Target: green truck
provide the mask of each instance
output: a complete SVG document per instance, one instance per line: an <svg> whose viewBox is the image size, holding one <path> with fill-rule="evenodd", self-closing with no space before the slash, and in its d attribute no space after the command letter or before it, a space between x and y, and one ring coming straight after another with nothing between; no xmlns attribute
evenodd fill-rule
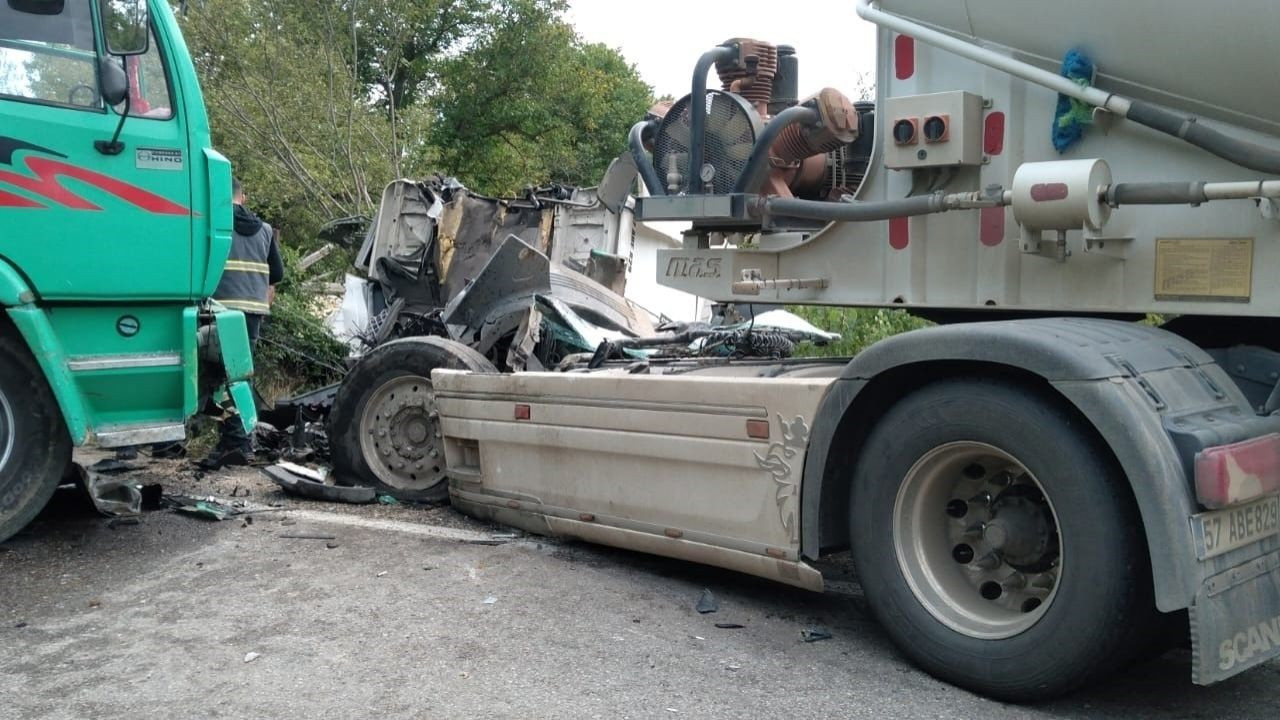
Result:
<svg viewBox="0 0 1280 720"><path fill-rule="evenodd" d="M209 300L221 276L232 238L231 171L229 162L211 147L210 129L192 61L168 3L155 0L0 0L0 308L0 542L17 532L39 512L65 473L73 445L120 447L183 439L186 421L208 397L230 396L247 430L256 419L251 390L252 358L243 314Z"/></svg>

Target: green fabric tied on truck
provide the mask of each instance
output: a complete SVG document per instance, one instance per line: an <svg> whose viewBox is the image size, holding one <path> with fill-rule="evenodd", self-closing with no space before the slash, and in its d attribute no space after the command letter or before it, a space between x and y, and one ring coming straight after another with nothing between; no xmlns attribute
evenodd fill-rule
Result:
<svg viewBox="0 0 1280 720"><path fill-rule="evenodd" d="M238 412L245 433L251 433L256 425L256 407L251 386L247 381L242 380L231 383L228 387L229 394Z"/></svg>
<svg viewBox="0 0 1280 720"><path fill-rule="evenodd" d="M214 312L221 358L228 380L232 381L245 380L253 376L253 363L252 350L248 336L246 320L242 312L217 306Z"/></svg>

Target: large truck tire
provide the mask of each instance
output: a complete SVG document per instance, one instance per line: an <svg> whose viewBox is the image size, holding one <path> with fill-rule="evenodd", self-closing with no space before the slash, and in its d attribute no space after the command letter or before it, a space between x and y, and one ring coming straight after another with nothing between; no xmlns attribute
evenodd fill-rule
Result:
<svg viewBox="0 0 1280 720"><path fill-rule="evenodd" d="M1156 621L1150 566L1135 502L1116 463L1079 416L1046 393L989 379L945 380L918 390L898 402L873 429L854 473L850 512L852 552L856 573L873 613L903 653L934 677L1011 703L1037 701L1060 695L1130 662L1150 646L1146 634Z"/></svg>
<svg viewBox="0 0 1280 720"><path fill-rule="evenodd" d="M328 421L328 433L337 481L344 484L365 485L404 501L439 502L448 498L447 472L430 378L431 370L444 368L496 374L497 370L485 357L466 345L438 337L417 337L393 341L377 347L362 358L343 381L338 390Z"/></svg>
<svg viewBox="0 0 1280 720"><path fill-rule="evenodd" d="M57 402L42 373L26 346L15 337L0 330L0 542L5 541L27 525L43 508L56 489L71 457L71 441Z"/></svg>

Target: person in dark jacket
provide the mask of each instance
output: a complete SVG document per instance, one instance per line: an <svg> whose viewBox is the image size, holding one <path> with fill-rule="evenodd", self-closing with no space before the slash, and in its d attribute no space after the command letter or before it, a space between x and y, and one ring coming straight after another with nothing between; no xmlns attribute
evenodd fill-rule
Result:
<svg viewBox="0 0 1280 720"><path fill-rule="evenodd" d="M221 305L244 312L251 343L255 346L265 317L269 315L275 287L284 277L284 269L274 229L245 207L246 198L241 181L233 178L234 228L232 245L221 280L213 296ZM252 446L238 418L232 417L222 421L219 445L211 456L200 464L213 469L225 465L246 465L253 454Z"/></svg>

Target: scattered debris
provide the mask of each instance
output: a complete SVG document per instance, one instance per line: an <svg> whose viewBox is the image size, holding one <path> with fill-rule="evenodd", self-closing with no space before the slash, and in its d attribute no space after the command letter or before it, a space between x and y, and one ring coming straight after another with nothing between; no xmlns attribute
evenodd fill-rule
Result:
<svg viewBox="0 0 1280 720"><path fill-rule="evenodd" d="M483 604L490 605L495 604L499 601L497 597L492 595L487 597L483 600Z"/></svg>
<svg viewBox="0 0 1280 720"><path fill-rule="evenodd" d="M135 516L113 518L107 522L107 527L113 530L121 526L134 526L142 524L139 518Z"/></svg>
<svg viewBox="0 0 1280 720"><path fill-rule="evenodd" d="M718 602L713 593L708 589L704 589L695 604L695 610L701 614L707 614L716 612L719 608Z"/></svg>
<svg viewBox="0 0 1280 720"><path fill-rule="evenodd" d="M282 533L278 535L279 538L286 539L326 540L336 540L336 536L331 534L307 532L292 532L288 533Z"/></svg>
<svg viewBox="0 0 1280 720"><path fill-rule="evenodd" d="M244 657L243 663L250 663L256 660L261 657L261 654L257 652L248 652Z"/></svg>
<svg viewBox="0 0 1280 720"><path fill-rule="evenodd" d="M378 573L377 572L376 577L383 577L387 575L389 571L382 571Z"/></svg>
<svg viewBox="0 0 1280 720"><path fill-rule="evenodd" d="M17 621L12 627L16 629L20 629L28 627L29 624L25 621Z"/></svg>
<svg viewBox="0 0 1280 720"><path fill-rule="evenodd" d="M102 603L101 599L93 599L88 603L88 607L93 608L97 608L101 607Z"/></svg>
<svg viewBox="0 0 1280 720"><path fill-rule="evenodd" d="M326 548L331 549L335 549L339 547L340 543L335 541L331 541L326 543Z"/></svg>
<svg viewBox="0 0 1280 720"><path fill-rule="evenodd" d="M133 516L141 514L143 505L143 494L140 486L135 483L112 475L104 474L75 463L74 467L79 483L98 512L107 517ZM102 460L94 466L107 462L122 464L114 460Z"/></svg>
<svg viewBox="0 0 1280 720"><path fill-rule="evenodd" d="M326 483L329 472L327 468L316 469L300 465L291 462L283 461L276 466L304 479L312 480L317 483Z"/></svg>
<svg viewBox="0 0 1280 720"><path fill-rule="evenodd" d="M727 622L719 622L715 623L715 627L719 629L742 629L746 626L738 623Z"/></svg>
<svg viewBox="0 0 1280 720"><path fill-rule="evenodd" d="M801 636L804 642L809 643L830 639L833 637L832 633L827 629L820 627L806 628L801 630Z"/></svg>
<svg viewBox="0 0 1280 720"><path fill-rule="evenodd" d="M185 496L165 496L165 501L180 512L208 519L219 521L242 514L243 510L220 502L211 496L204 498L197 498Z"/></svg>
<svg viewBox="0 0 1280 720"><path fill-rule="evenodd" d="M357 486L343 486L325 483L327 473L322 473L290 463L280 463L262 469L264 473L289 494L310 499L358 504L367 504L375 499L376 493L373 488ZM305 475L298 471L307 471Z"/></svg>
<svg viewBox="0 0 1280 720"><path fill-rule="evenodd" d="M391 506L400 505L400 501L390 495L383 494L381 495L377 495L377 501L379 504Z"/></svg>
<svg viewBox="0 0 1280 720"><path fill-rule="evenodd" d="M87 468L94 472L105 474L116 474L136 471L142 467L135 463L126 462L116 458L103 458Z"/></svg>
<svg viewBox="0 0 1280 720"><path fill-rule="evenodd" d="M726 665L726 669L730 671L734 671L735 672L741 669L741 665L735 664Z"/></svg>

